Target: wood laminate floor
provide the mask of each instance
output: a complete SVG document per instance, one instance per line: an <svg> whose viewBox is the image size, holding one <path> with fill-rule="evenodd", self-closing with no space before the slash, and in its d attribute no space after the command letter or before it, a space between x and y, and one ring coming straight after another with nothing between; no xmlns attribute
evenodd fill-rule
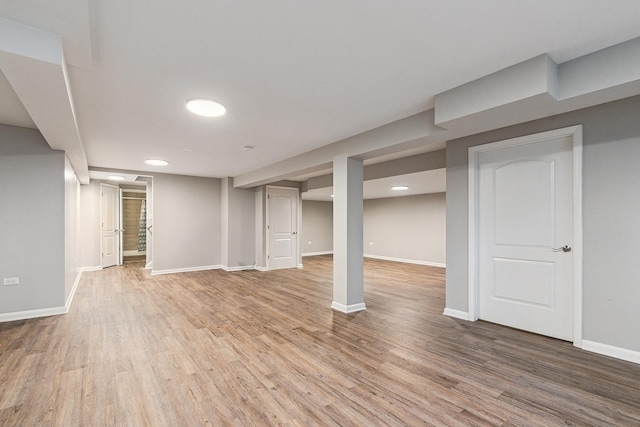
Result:
<svg viewBox="0 0 640 427"><path fill-rule="evenodd" d="M320 426L493 425L548 426L563 425L640 426L640 366L578 350L568 343L483 322L469 323L444 316L444 269L372 260L365 260L365 311L348 316L331 310L332 276L331 256L304 258L304 269L228 273L218 270L151 277L138 263L83 274L69 315L0 324L0 426L81 426L316 425Z"/></svg>

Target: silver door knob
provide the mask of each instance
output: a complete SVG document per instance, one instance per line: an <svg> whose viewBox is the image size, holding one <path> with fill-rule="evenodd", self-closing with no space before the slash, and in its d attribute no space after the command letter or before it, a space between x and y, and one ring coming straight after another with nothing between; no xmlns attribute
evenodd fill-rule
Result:
<svg viewBox="0 0 640 427"><path fill-rule="evenodd" d="M565 246L558 248L552 248L553 252L559 252L561 251L567 253L567 252L571 252L572 248L570 246L566 245Z"/></svg>

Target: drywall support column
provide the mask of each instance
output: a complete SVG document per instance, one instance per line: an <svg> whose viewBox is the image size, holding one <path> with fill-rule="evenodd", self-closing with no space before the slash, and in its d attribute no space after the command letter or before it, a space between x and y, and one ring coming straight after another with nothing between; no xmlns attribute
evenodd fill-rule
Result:
<svg viewBox="0 0 640 427"><path fill-rule="evenodd" d="M346 313L350 313L366 309L364 301L363 248L363 165L362 160L349 158L346 154L334 157L333 163L334 185L333 213L334 219L333 235L334 271L333 298L332 309Z"/></svg>
<svg viewBox="0 0 640 427"><path fill-rule="evenodd" d="M222 268L227 271L234 271L252 269L256 268L255 249L255 195L253 189L242 189L233 187L233 178L226 177L221 179L221 258Z"/></svg>
<svg viewBox="0 0 640 427"><path fill-rule="evenodd" d="M230 188L232 185L232 178L226 177L221 179L221 263L223 268L229 269L229 245L230 241L229 236L229 208Z"/></svg>

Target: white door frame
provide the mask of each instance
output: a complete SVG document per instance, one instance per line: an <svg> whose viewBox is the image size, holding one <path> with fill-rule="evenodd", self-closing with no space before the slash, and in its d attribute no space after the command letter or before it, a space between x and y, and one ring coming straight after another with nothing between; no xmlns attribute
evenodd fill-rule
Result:
<svg viewBox="0 0 640 427"><path fill-rule="evenodd" d="M572 242L573 264L573 346L582 347L582 306L583 299L582 260L583 252L582 229L582 125L569 127L486 144L468 148L468 205L469 209L468 216L468 320L473 321L478 320L478 304L479 228L478 223L479 161L480 153L500 149L539 142L564 137L572 138L573 156L573 237Z"/></svg>
<svg viewBox="0 0 640 427"><path fill-rule="evenodd" d="M119 207L118 211L119 217L118 219L119 235L118 262L117 266L118 265L123 265L123 251L124 253L123 246L124 246L122 241L124 237L123 230L123 189L119 187Z"/></svg>
<svg viewBox="0 0 640 427"><path fill-rule="evenodd" d="M123 240L125 231L124 226L124 215L123 210L124 200L126 196L122 196L124 192L130 193L145 194L145 199L140 198L140 200L145 200L147 203L147 218L149 215L149 206L146 185L144 189L120 188L120 225L121 237ZM123 265L124 248L124 244L122 241L120 247L120 264ZM147 226L146 235L148 241L150 231Z"/></svg>
<svg viewBox="0 0 640 427"><path fill-rule="evenodd" d="M302 268L302 265L300 261L300 235L301 213L300 190L294 187L274 186L266 186L266 197L265 230L265 238L266 244L265 246L266 270L270 270L270 248L271 244L270 235L271 232L270 227L270 189L291 190L295 190L296 194L296 207L297 205L296 214L295 247L295 252L297 268Z"/></svg>

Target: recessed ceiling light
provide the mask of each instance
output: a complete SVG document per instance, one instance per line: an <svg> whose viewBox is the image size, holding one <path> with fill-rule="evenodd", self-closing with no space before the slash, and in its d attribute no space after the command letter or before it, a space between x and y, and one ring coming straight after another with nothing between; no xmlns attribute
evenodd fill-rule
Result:
<svg viewBox="0 0 640 427"><path fill-rule="evenodd" d="M401 191L410 189L408 188L410 187L403 185L398 185L396 186L392 186L391 189L397 191Z"/></svg>
<svg viewBox="0 0 640 427"><path fill-rule="evenodd" d="M168 162L164 160L154 159L147 159L145 162L150 165L159 166L164 166L168 165Z"/></svg>
<svg viewBox="0 0 640 427"><path fill-rule="evenodd" d="M205 99L190 99L186 105L188 110L198 115L209 117L218 117L224 115L226 112L226 108L221 104L217 102L211 100Z"/></svg>
<svg viewBox="0 0 640 427"><path fill-rule="evenodd" d="M334 194L331 194L332 199L334 196Z"/></svg>
<svg viewBox="0 0 640 427"><path fill-rule="evenodd" d="M125 178L121 176L111 175L112 176L108 176L109 181L110 180L117 181L124 181L125 179Z"/></svg>

